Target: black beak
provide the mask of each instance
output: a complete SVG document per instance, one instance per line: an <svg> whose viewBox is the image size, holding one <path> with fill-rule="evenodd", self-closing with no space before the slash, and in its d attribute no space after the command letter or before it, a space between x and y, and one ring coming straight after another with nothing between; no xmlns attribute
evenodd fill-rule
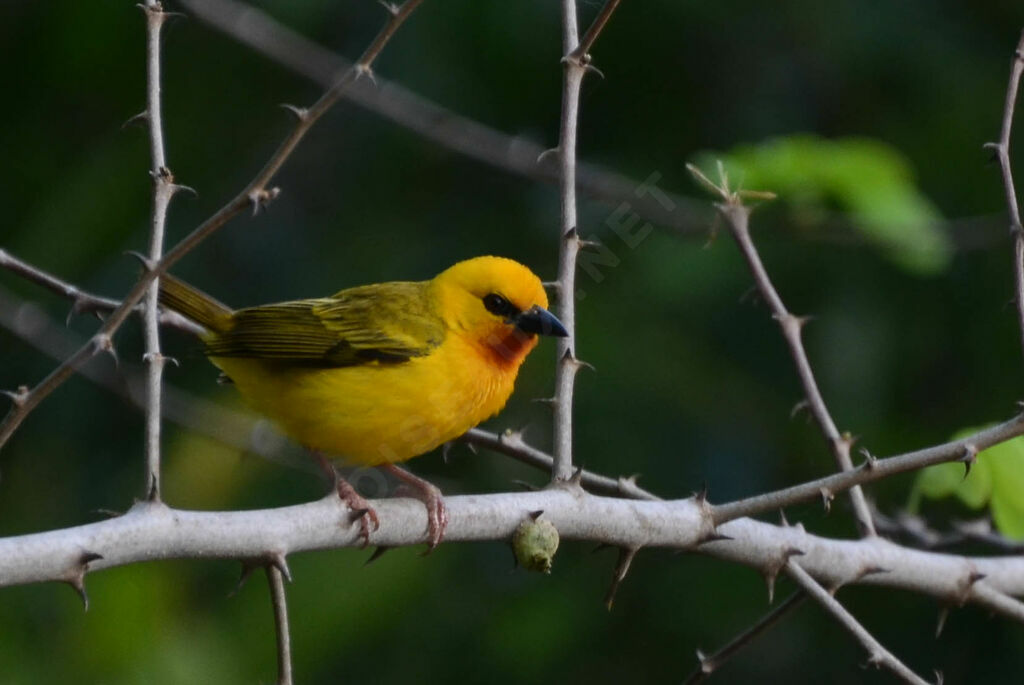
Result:
<svg viewBox="0 0 1024 685"><path fill-rule="evenodd" d="M519 329L527 333L560 337L568 337L568 332L559 320L550 312L539 306L535 306L513 317L512 322Z"/></svg>

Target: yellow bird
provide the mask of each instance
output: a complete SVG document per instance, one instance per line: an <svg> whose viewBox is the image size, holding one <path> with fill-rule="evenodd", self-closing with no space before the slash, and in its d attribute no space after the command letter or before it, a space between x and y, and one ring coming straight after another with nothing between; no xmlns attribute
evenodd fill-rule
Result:
<svg viewBox="0 0 1024 685"><path fill-rule="evenodd" d="M328 454L353 465L380 466L413 487L427 508L430 545L435 546L443 536L448 517L438 488L395 465L450 441L501 410L512 392L519 367L542 335L567 336L564 326L547 310L548 300L540 279L526 267L510 259L488 256L461 261L428 281L382 283L346 289L325 298L292 301L234 310L171 276L161 277L160 303L204 326L204 352L226 375L255 410L277 423L286 434L313 452L333 474L323 455ZM337 477L338 492L358 518L364 540L368 540L370 523L378 525L377 515L349 484Z"/></svg>

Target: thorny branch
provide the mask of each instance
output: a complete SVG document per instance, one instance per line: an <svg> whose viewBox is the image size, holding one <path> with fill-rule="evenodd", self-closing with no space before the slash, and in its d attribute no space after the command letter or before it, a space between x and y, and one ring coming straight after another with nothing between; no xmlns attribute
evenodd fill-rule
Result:
<svg viewBox="0 0 1024 685"><path fill-rule="evenodd" d="M1006 95L1000 138L997 143L987 143L986 148L995 150L1001 170L1010 222L1010 233L1014 241L1014 269L1016 289L1016 301L1021 338L1022 351L1024 351L1024 235L1011 168L1009 154L1010 139L1019 84L1024 67L1024 31L1022 31L1021 38L1014 53Z"/></svg>
<svg viewBox="0 0 1024 685"><path fill-rule="evenodd" d="M0 449L4 446L22 422L38 404L63 383L82 365L101 352L114 353L113 336L145 294L150 284L215 231L248 208L257 211L275 198L280 190L266 186L311 127L354 81L371 74L371 65L391 37L423 0L408 0L398 8L388 6L389 16L388 21L356 63L342 74L328 90L308 109L292 108L297 120L291 131L255 178L233 199L196 228L176 245L157 263L148 265L148 269L111 314L91 340L34 387L10 393L14 404L0 425Z"/></svg>
<svg viewBox="0 0 1024 685"><path fill-rule="evenodd" d="M927 685L927 681L918 676L889 651L873 636L827 591L791 557L786 564L786 571L804 591L827 611L862 644L869 656L868 663L876 667L884 667L906 682L918 685Z"/></svg>
<svg viewBox="0 0 1024 685"><path fill-rule="evenodd" d="M577 358L575 318L575 280L578 254L581 242L577 224L576 175L576 154L579 99L583 79L591 65L588 52L620 0L608 0L587 32L583 43L579 41L576 0L561 0L562 16L563 83L558 156L560 167L560 231L557 290L560 319L569 335L558 340L554 401L554 461L552 471L552 482L568 482L572 475L573 422L572 417L575 376L582 364Z"/></svg>
<svg viewBox="0 0 1024 685"><path fill-rule="evenodd" d="M364 81L358 82L344 94L351 101L441 146L511 173L553 184L559 182L558 167L540 145L528 139L509 135L445 108L386 79L377 76L375 88ZM298 74L326 87L334 81L332 76L348 66L346 60L278 22L261 10L233 0L181 0L199 19ZM679 233L698 234L710 218L705 204L665 191L598 166L577 161L577 191L614 208L625 202L638 214L657 225L669 227Z"/></svg>
<svg viewBox="0 0 1024 685"><path fill-rule="evenodd" d="M774 608L755 623L713 654L707 655L697 650L698 666L682 685L691 685L704 681L730 658L765 632L773 627L806 599L806 593L798 590L790 595L787 599Z"/></svg>
<svg viewBox="0 0 1024 685"><path fill-rule="evenodd" d="M264 566L270 588L275 620L275 626L278 650L278 685L292 685L292 666L290 636L285 585L285 574L277 563L272 562ZM284 564L283 560L279 563Z"/></svg>
<svg viewBox="0 0 1024 685"><path fill-rule="evenodd" d="M156 0L146 0L143 10L146 16L147 32L147 94L146 119L148 123L152 167L150 173L154 187L148 264L156 264L162 256L167 210L172 197L179 188L174 182L172 172L167 168L162 124L160 38L161 29L166 18L161 3ZM160 476L161 394L162 372L166 360L160 350L159 321L159 279L153 278L145 295L144 322L146 351L144 357L148 367L145 440L147 497L152 500L160 500Z"/></svg>
<svg viewBox="0 0 1024 685"><path fill-rule="evenodd" d="M850 451L854 439L848 435L839 433L819 389L802 341L802 330L807 318L796 316L789 312L774 286L762 262L752 239L749 226L750 207L743 204L744 192L733 192L729 187L728 179L720 166L720 185L716 185L692 165L687 166L704 187L721 198L722 202L716 205L725 220L751 271L757 288L771 309L773 317L780 326L796 368L810 410L822 432L841 471L851 471L853 467ZM876 535L870 509L859 486L849 489L858 526L862 534L870 536Z"/></svg>

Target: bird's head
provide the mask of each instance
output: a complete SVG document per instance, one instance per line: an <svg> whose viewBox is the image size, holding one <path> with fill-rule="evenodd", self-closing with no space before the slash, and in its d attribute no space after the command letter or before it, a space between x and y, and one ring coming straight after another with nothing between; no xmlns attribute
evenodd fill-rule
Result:
<svg viewBox="0 0 1024 685"><path fill-rule="evenodd" d="M468 338L493 354L497 363L518 365L538 342L538 335L565 337L568 331L548 309L548 299L540 280L530 269L511 259L486 256L459 262L435 277L433 281L441 315L449 329Z"/></svg>

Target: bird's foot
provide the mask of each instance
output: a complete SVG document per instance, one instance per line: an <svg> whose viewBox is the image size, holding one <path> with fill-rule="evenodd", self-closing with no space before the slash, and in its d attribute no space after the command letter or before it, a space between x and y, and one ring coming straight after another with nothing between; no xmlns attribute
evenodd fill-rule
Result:
<svg viewBox="0 0 1024 685"><path fill-rule="evenodd" d="M381 467L396 477L409 487L411 494L425 505L427 514L428 548L427 553L431 552L443 539L448 522L447 510L441 491L431 483L393 464L386 464Z"/></svg>
<svg viewBox="0 0 1024 685"><path fill-rule="evenodd" d="M339 476L336 480L335 487L340 499L347 505L351 512L351 522L359 524L361 530L359 534L363 541L362 548L369 544L370 528L371 523L375 532L380 526L379 518L374 508L356 490L349 482Z"/></svg>
<svg viewBox="0 0 1024 685"><path fill-rule="evenodd" d="M351 523L358 522L360 529L359 534L363 541L362 546L366 547L369 543L370 529L371 523L375 532L380 526L379 517L373 508L348 481L341 477L332 464L319 451L311 451L329 479L333 480L333 486L339 497L351 511Z"/></svg>

